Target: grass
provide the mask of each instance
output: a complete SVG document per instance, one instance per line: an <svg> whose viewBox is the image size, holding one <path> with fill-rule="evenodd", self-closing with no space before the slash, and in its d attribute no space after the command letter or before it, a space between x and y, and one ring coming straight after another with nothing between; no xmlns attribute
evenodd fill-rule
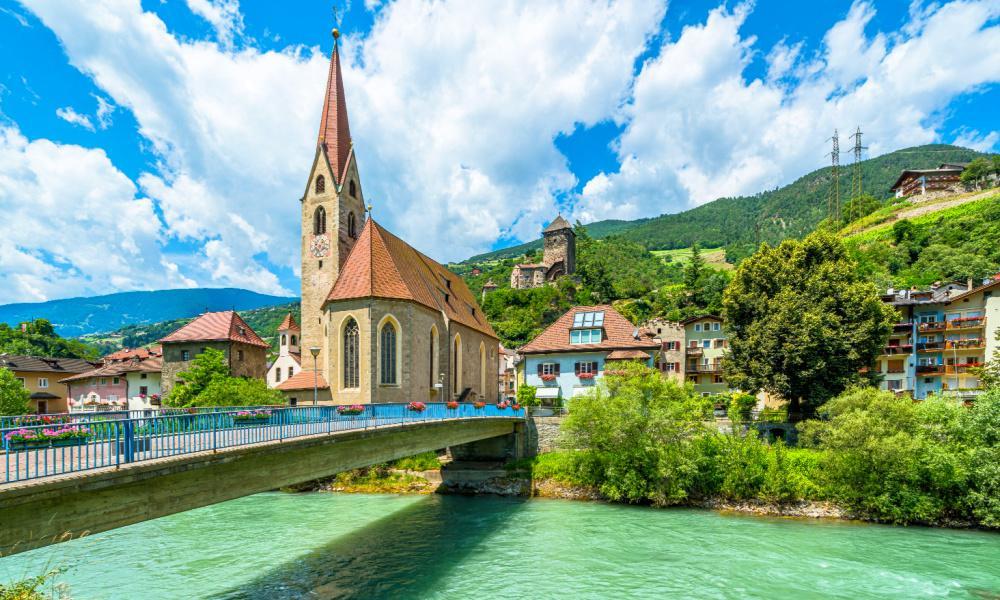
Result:
<svg viewBox="0 0 1000 600"><path fill-rule="evenodd" d="M397 469L415 471L424 471L438 469L442 466L440 460L435 452L427 452L397 460L392 463L392 467Z"/></svg>
<svg viewBox="0 0 1000 600"><path fill-rule="evenodd" d="M863 243L868 243L882 239L888 239L891 235L892 226L896 221L892 218L898 213L917 206L908 201L903 203L885 207L852 224L841 231L841 235L854 242ZM921 225L931 223L943 218L954 218L977 213L987 206L1000 200L1000 193L979 200L928 213L908 219L916 225ZM919 206L932 206L956 200L969 195L983 193L978 191L966 194L951 196L920 204Z"/></svg>
<svg viewBox="0 0 1000 600"><path fill-rule="evenodd" d="M728 270L735 267L731 264L726 262L725 251L723 248L707 248L701 250L701 254L707 266L715 269ZM689 262L692 253L690 248L678 248L680 249L662 250L651 250L652 255L665 259L669 256L669 261L683 265Z"/></svg>

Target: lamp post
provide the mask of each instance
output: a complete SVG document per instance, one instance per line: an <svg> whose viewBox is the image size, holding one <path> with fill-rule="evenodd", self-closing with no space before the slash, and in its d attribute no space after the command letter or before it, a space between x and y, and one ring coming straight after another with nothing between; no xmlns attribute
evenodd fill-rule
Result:
<svg viewBox="0 0 1000 600"><path fill-rule="evenodd" d="M318 369L317 365L318 355L320 352L320 347L312 347L309 349L314 361L314 385L313 404L315 407L318 403Z"/></svg>

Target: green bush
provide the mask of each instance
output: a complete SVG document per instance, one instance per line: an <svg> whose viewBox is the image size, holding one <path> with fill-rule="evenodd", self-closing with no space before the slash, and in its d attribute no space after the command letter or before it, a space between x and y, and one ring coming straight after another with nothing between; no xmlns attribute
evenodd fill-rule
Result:
<svg viewBox="0 0 1000 600"><path fill-rule="evenodd" d="M15 376L13 372L5 368L0 367L0 415L23 415L28 413L30 406L30 393L21 382Z"/></svg>
<svg viewBox="0 0 1000 600"><path fill-rule="evenodd" d="M728 408L728 414L729 418L732 423L743 423L751 421L752 417L752 412L758 402L757 398L751 394L740 392L733 392L730 396Z"/></svg>
<svg viewBox="0 0 1000 600"><path fill-rule="evenodd" d="M520 385L517 390L516 396L517 402L523 406L536 406L540 404L540 402L536 395L537 387L528 385Z"/></svg>
<svg viewBox="0 0 1000 600"><path fill-rule="evenodd" d="M438 469L441 467L441 463L436 452L430 451L397 460L392 464L395 468L404 470L423 471Z"/></svg>
<svg viewBox="0 0 1000 600"><path fill-rule="evenodd" d="M971 449L969 456L969 491L967 502L973 516L984 525L995 528L1000 526L1000 388L994 388L978 398L971 410L964 417L962 426Z"/></svg>
<svg viewBox="0 0 1000 600"><path fill-rule="evenodd" d="M532 479L549 479L571 485L599 487L601 482L598 473L598 462L592 453L585 451L563 450L541 454L535 457L508 462L505 468L510 472L527 472Z"/></svg>

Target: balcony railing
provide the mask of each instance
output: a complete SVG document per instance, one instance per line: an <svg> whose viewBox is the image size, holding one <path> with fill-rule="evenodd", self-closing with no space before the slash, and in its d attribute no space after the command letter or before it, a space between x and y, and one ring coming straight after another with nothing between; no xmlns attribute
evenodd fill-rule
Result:
<svg viewBox="0 0 1000 600"><path fill-rule="evenodd" d="M946 345L945 341L937 341L933 342L923 342L917 344L917 348L918 352L923 351L939 351L945 349Z"/></svg>
<svg viewBox="0 0 1000 600"><path fill-rule="evenodd" d="M895 323L893 327L895 331L896 330L912 330L913 322L902 322L900 323Z"/></svg>
<svg viewBox="0 0 1000 600"><path fill-rule="evenodd" d="M972 338L974 339L954 340L950 340L946 342L946 349L980 349L985 347L985 341L980 338Z"/></svg>
<svg viewBox="0 0 1000 600"><path fill-rule="evenodd" d="M985 317L966 317L964 318L958 318L947 321L947 329L959 329L982 328L985 324Z"/></svg>
<svg viewBox="0 0 1000 600"><path fill-rule="evenodd" d="M965 364L947 365L946 364L945 369L946 374L972 374L974 369L981 367L982 363L969 363Z"/></svg>
<svg viewBox="0 0 1000 600"><path fill-rule="evenodd" d="M698 356L702 355L703 351L702 347L686 347L686 353L693 356Z"/></svg>
<svg viewBox="0 0 1000 600"><path fill-rule="evenodd" d="M944 365L918 365L916 368L916 372L921 375L943 375L945 370Z"/></svg>
<svg viewBox="0 0 1000 600"><path fill-rule="evenodd" d="M701 363L695 364L687 364L687 372L706 373L714 373L721 372L722 368L721 362L717 361L715 361L705 364Z"/></svg>
<svg viewBox="0 0 1000 600"><path fill-rule="evenodd" d="M913 346L912 344L900 344L902 345L886 346L883 353L885 355L892 355L909 354L912 352Z"/></svg>
<svg viewBox="0 0 1000 600"><path fill-rule="evenodd" d="M945 330L946 326L945 322L929 322L925 323L919 323L918 330L922 332L937 331L941 331Z"/></svg>

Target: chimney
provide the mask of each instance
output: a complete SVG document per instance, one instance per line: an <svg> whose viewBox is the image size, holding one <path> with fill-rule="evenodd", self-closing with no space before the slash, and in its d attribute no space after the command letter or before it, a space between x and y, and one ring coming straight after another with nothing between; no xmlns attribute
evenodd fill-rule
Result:
<svg viewBox="0 0 1000 600"><path fill-rule="evenodd" d="M895 293L895 292L894 288L890 286L887 290L886 294L889 295L894 295Z"/></svg>
<svg viewBox="0 0 1000 600"><path fill-rule="evenodd" d="M973 280L971 277L967 279L967 290L972 290L973 288Z"/></svg>

